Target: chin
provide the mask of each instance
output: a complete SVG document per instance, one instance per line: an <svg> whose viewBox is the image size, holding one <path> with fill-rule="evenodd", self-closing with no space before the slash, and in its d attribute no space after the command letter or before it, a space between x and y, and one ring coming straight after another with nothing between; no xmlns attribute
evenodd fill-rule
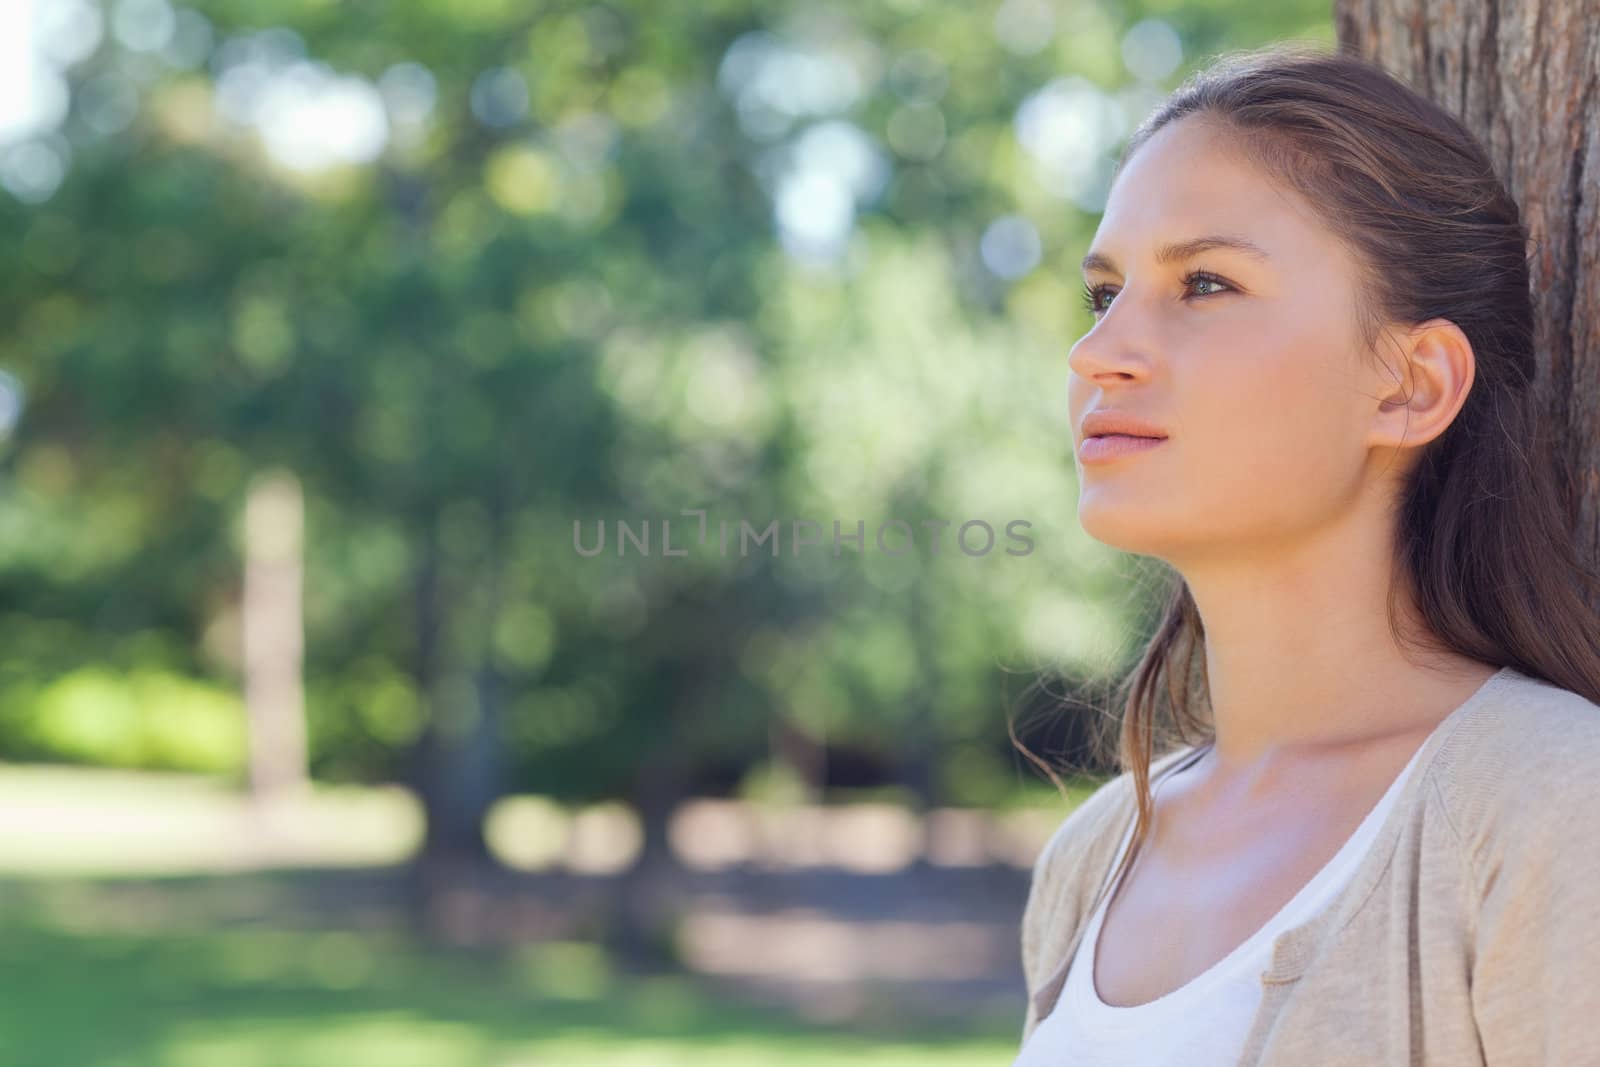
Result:
<svg viewBox="0 0 1600 1067"><path fill-rule="evenodd" d="M1163 515L1148 508L1141 508L1137 501L1119 501L1113 507L1110 500L1085 500L1095 494L1091 491L1080 494L1078 518L1081 527L1091 538L1119 551L1141 555L1167 557L1175 547L1169 536L1177 526L1169 514Z"/></svg>

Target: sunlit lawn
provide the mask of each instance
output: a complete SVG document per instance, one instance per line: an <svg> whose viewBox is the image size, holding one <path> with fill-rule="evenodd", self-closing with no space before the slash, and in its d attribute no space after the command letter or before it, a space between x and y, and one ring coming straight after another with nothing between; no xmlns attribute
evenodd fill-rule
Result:
<svg viewBox="0 0 1600 1067"><path fill-rule="evenodd" d="M900 1018L886 1006L847 1028L805 1022L781 1012L730 1001L692 977L641 979L621 975L597 949L574 941L509 949L496 956L424 949L398 932L297 929L289 920L240 923L192 914L130 912L146 896L123 894L100 879L124 864L159 890L163 873L191 865L160 854L159 834L114 832L166 821L161 814L187 809L179 824L191 838L208 818L200 793L176 797L172 781L156 780L146 795L135 777L115 778L115 797L95 796L106 803L101 843L81 819L69 850L94 861L76 872L63 839L47 848L42 825L20 812L60 812L63 794L87 805L94 786L77 771L57 774L7 774L0 793L12 818L0 821L0 879L0 1064L19 1067L611 1067L794 1065L1009 1065L1015 1053L1021 1011L957 1013L952 1024ZM251 877L217 872L201 877L218 899L253 899ZM100 846L122 836L114 863ZM171 901L195 899L174 891Z"/></svg>
<svg viewBox="0 0 1600 1067"><path fill-rule="evenodd" d="M0 1062L17 1067L113 1067L350 1067L367 1064L401 1067L576 1065L831 1065L840 1063L977 1065L1009 1063L1015 1051L1014 1019L993 1018L974 1037L969 1023L959 1035L930 1032L925 1024L906 1034L889 1018L867 1026L868 1033L830 1032L757 1009L719 1003L686 978L626 979L609 974L604 962L588 945L560 944L528 948L494 961L458 954L425 953L390 934L325 933L246 928L157 936L78 934L11 912L1 928L5 957L0 972Z"/></svg>

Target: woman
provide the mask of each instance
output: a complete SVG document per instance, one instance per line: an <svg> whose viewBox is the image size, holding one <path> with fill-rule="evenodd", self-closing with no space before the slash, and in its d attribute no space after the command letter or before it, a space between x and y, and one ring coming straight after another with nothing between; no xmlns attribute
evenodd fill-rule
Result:
<svg viewBox="0 0 1600 1067"><path fill-rule="evenodd" d="M1037 859L1021 930L1029 1000L1018 1067L1079 1064L1318 1065L1600 1063L1600 627L1592 605L1599 581L1580 565L1528 391L1535 367L1525 228L1482 148L1455 118L1368 62L1297 46L1228 56L1184 85L1131 136L1083 269L1093 328L1071 349L1069 387L1084 529L1101 542L1169 564L1176 589L1150 648L1126 686L1118 775L1067 817ZM1188 745L1154 759L1158 697Z"/></svg>

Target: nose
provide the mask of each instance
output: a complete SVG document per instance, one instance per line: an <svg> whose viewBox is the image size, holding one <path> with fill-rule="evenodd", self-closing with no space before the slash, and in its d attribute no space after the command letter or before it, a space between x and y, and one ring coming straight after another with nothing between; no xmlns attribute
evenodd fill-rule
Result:
<svg viewBox="0 0 1600 1067"><path fill-rule="evenodd" d="M1148 341L1140 327L1141 322L1149 323L1148 315L1141 319L1126 291L1119 291L1109 307L1099 317L1088 332L1079 338L1069 351L1068 364L1071 372L1086 379L1107 382L1148 376L1151 366Z"/></svg>
<svg viewBox="0 0 1600 1067"><path fill-rule="evenodd" d="M1113 381L1145 378L1150 372L1150 360L1140 354L1140 350L1113 336L1101 334L1101 326L1097 326L1073 345L1069 353L1068 362L1070 372L1085 379L1096 381Z"/></svg>

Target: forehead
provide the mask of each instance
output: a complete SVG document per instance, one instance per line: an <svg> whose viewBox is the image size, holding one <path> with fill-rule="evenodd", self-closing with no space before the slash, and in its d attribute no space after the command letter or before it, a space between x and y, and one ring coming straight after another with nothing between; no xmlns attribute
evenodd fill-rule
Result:
<svg viewBox="0 0 1600 1067"><path fill-rule="evenodd" d="M1090 249L1120 265L1154 257L1159 246L1212 234L1239 236L1260 247L1272 261L1289 261L1307 255L1337 255L1336 243L1293 193L1269 178L1206 122L1192 116L1164 126L1134 153L1116 179Z"/></svg>

